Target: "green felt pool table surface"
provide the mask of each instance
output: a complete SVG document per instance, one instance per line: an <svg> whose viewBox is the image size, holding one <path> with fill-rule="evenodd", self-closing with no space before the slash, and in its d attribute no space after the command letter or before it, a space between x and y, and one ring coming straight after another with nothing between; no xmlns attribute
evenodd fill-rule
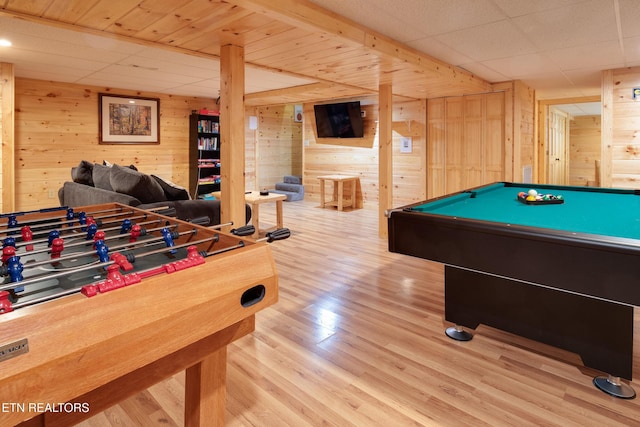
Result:
<svg viewBox="0 0 640 427"><path fill-rule="evenodd" d="M637 190L588 187L560 186L509 183L499 182L436 199L425 203L412 206L411 211L468 219L565 231L635 239L640 239L640 197ZM534 189L542 194L562 195L565 200L563 204L527 205L517 200L518 192Z"/></svg>

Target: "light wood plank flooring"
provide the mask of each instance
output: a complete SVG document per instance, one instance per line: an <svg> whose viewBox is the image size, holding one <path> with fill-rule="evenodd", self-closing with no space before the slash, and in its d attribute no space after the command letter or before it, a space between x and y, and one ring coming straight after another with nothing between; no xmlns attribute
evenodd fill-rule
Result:
<svg viewBox="0 0 640 427"><path fill-rule="evenodd" d="M342 212L319 208L317 202L284 203L284 224L294 233L290 239L272 244L280 276L280 303L257 314L256 332L229 346L227 426L625 426L640 425L640 399L622 400L604 394L591 385L594 372L581 366L578 356L481 325L472 341L461 344L446 337L443 307L443 268L439 264L387 252L387 241L377 237L377 212L363 209ZM82 426L182 426L184 374L180 374L84 422ZM636 308L634 388L640 393L640 314ZM275 224L275 215L267 205L261 211L262 222Z"/></svg>

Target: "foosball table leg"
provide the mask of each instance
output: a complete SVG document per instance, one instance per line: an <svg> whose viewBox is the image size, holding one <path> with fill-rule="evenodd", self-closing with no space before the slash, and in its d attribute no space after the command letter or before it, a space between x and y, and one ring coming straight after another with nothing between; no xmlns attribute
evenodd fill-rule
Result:
<svg viewBox="0 0 640 427"><path fill-rule="evenodd" d="M226 373L227 347L225 346L211 354L203 360L187 369L185 379L185 427L202 427L225 426L226 398Z"/></svg>

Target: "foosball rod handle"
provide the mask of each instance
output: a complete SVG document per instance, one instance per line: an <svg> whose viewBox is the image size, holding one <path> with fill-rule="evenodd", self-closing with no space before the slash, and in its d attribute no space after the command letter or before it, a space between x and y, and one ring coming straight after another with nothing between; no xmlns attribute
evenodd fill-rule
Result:
<svg viewBox="0 0 640 427"><path fill-rule="evenodd" d="M291 234L290 230L287 228L280 228L282 229L278 229L271 232L267 232L265 238L263 238L256 241L261 241L265 240L269 243L274 242L272 241L283 240L288 238L292 235Z"/></svg>
<svg viewBox="0 0 640 427"><path fill-rule="evenodd" d="M230 232L235 235L243 237L244 236L250 236L254 234L255 233L255 229L254 225L247 225L234 229L233 228Z"/></svg>

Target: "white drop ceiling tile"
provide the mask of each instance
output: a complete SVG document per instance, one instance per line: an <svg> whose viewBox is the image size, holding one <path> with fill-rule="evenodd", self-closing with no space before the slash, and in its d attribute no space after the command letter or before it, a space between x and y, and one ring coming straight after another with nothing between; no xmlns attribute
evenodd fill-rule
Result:
<svg viewBox="0 0 640 427"><path fill-rule="evenodd" d="M483 61L536 52L536 49L509 20L504 20L497 22L437 36L436 39L445 45L450 47L475 60L479 61Z"/></svg>
<svg viewBox="0 0 640 427"><path fill-rule="evenodd" d="M547 73L551 73L560 71L557 65L553 63L544 55L536 53L522 55L491 60L482 62L482 64L491 69L498 70L513 79L519 79L532 74L537 75Z"/></svg>
<svg viewBox="0 0 640 427"><path fill-rule="evenodd" d="M104 63L104 64L124 58L129 55L118 51L104 50L78 44L70 44L59 40L37 37L31 35L19 34L15 34L12 36L8 37L12 43L11 49L28 52L35 57L42 55L51 55L52 53L63 52L65 57L76 58ZM64 56L58 54L56 56Z"/></svg>
<svg viewBox="0 0 640 427"><path fill-rule="evenodd" d="M219 83L208 82L210 84L204 84L199 82L196 84L182 85L165 88L160 92L172 94L175 93L180 93L186 96L192 96L206 98L216 99L219 95L218 86L219 88Z"/></svg>
<svg viewBox="0 0 640 427"><path fill-rule="evenodd" d="M618 0L620 12L620 17L622 33L622 37L627 38L627 37L640 36L640 2L637 0Z"/></svg>
<svg viewBox="0 0 640 427"><path fill-rule="evenodd" d="M484 63L472 62L474 63L462 64L459 67L489 82L494 83L510 80L513 78L499 70L488 67Z"/></svg>
<svg viewBox="0 0 640 427"><path fill-rule="evenodd" d="M578 115L600 115L602 110L602 106L601 102L584 102L586 103L573 104L577 110L575 114Z"/></svg>
<svg viewBox="0 0 640 427"><path fill-rule="evenodd" d="M18 75L22 78L39 80L65 82L75 82L84 77L84 73L79 73L70 68L52 67L39 68L29 67L25 67L18 65L16 65L14 70L16 75Z"/></svg>
<svg viewBox="0 0 640 427"><path fill-rule="evenodd" d="M406 22L405 24L396 13L391 14L386 11L388 1L384 0L351 0L347 1L341 0L312 0L312 2L318 5L329 9L366 27L374 30L386 36L402 42L418 37L423 37L425 34L415 27L407 28Z"/></svg>
<svg viewBox="0 0 640 427"><path fill-rule="evenodd" d="M88 76L77 81L75 83L79 84L114 88L121 89L134 90L144 92L159 92L168 87L166 82L161 83L147 79L129 78L124 78L107 74L106 75L101 73L102 74Z"/></svg>
<svg viewBox="0 0 640 427"><path fill-rule="evenodd" d="M408 24L409 29L428 35L441 34L498 21L504 19L505 15L489 0L408 0L398 1L378 0L378 7L388 16L392 16Z"/></svg>
<svg viewBox="0 0 640 427"><path fill-rule="evenodd" d="M402 42L433 35L444 33L497 21L506 17L490 0L404 0L400 1L378 0L311 0L316 4L334 11L359 23L388 36L393 37Z"/></svg>
<svg viewBox="0 0 640 427"><path fill-rule="evenodd" d="M434 38L424 38L416 40L407 43L407 45L432 57L453 65L463 64L472 62L473 59L444 44Z"/></svg>
<svg viewBox="0 0 640 427"><path fill-rule="evenodd" d="M573 70L571 71L567 71L564 73L571 82L575 85L584 86L584 90L589 91L589 94L600 95L601 93L602 71L598 70Z"/></svg>
<svg viewBox="0 0 640 427"><path fill-rule="evenodd" d="M133 66L125 64L113 64L115 65L110 65L92 74L97 77L110 75L124 79L129 78L140 81L145 80L151 80L160 84L170 84L174 85L179 84L186 84L201 80L202 78L173 73L169 71L160 72L152 68Z"/></svg>
<svg viewBox="0 0 640 427"><path fill-rule="evenodd" d="M172 50L168 50L150 47L146 47L135 55L136 56L147 59L162 61L167 63L178 64L187 67L203 69L211 69L220 70L220 61L215 57L207 58L195 55L183 54Z"/></svg>
<svg viewBox="0 0 640 427"><path fill-rule="evenodd" d="M65 29L42 25L18 19L0 16L0 37L19 40L25 36L31 37L47 41L64 43L69 50L73 50L75 46L84 46L84 47L123 54L133 54L141 50L142 46L137 44L120 41L113 38L103 37Z"/></svg>
<svg viewBox="0 0 640 427"><path fill-rule="evenodd" d="M76 58L72 57L67 57L53 53L38 52L38 53L21 49L12 49L10 57L15 66L32 67L44 68L55 67L57 66L76 70L79 72L86 72L100 70L109 64L89 59Z"/></svg>
<svg viewBox="0 0 640 427"><path fill-rule="evenodd" d="M522 80L529 85L538 89L548 89L559 86L562 87L564 86L567 87L571 86L571 82L564 73L558 71L556 72L552 72L533 75L528 76Z"/></svg>
<svg viewBox="0 0 640 427"><path fill-rule="evenodd" d="M530 14L566 6L574 5L586 1L584 0L494 0L497 6L502 10L510 17L516 17Z"/></svg>
<svg viewBox="0 0 640 427"><path fill-rule="evenodd" d="M541 51L564 48L572 46L588 44L614 40L618 38L615 12L612 1L591 0L579 4L579 7L563 7L552 9L515 18L512 21Z"/></svg>
<svg viewBox="0 0 640 427"><path fill-rule="evenodd" d="M569 48L553 50L546 53L552 61L558 65L561 70L565 70L594 69L598 70L619 68L624 66L624 56L617 41L611 41L609 42L597 43Z"/></svg>
<svg viewBox="0 0 640 427"><path fill-rule="evenodd" d="M194 78L202 79L215 77L219 79L220 71L219 67L206 69L198 67L191 67L187 65L167 61L156 58L146 58L142 59L137 56L130 56L116 63L116 65L137 70L142 70L155 71L159 74L166 74L170 76L186 76Z"/></svg>
<svg viewBox="0 0 640 427"><path fill-rule="evenodd" d="M635 66L640 65L640 36L636 37L632 37L623 39L624 51L624 58L626 66Z"/></svg>

